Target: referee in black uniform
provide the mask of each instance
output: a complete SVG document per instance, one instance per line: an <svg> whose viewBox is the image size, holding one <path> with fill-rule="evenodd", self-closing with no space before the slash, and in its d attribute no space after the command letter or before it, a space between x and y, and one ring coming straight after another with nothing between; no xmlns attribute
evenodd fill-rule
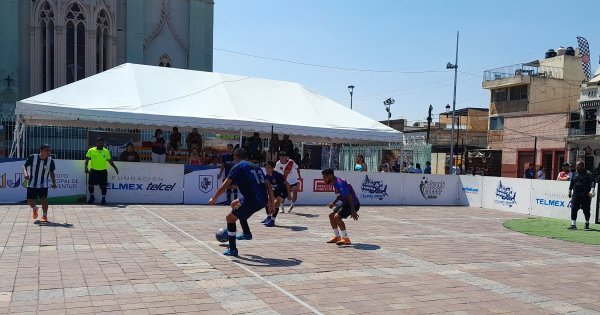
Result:
<svg viewBox="0 0 600 315"><path fill-rule="evenodd" d="M585 170L585 163L580 159L576 164L576 171L572 176L569 188L569 196L571 199L571 225L568 229L574 230L577 229L576 224L577 216L579 209L582 209L585 217L585 229L589 230L589 222L591 214L591 200L594 195L595 183L594 177L590 171Z"/></svg>
<svg viewBox="0 0 600 315"><path fill-rule="evenodd" d="M48 203L47 199L49 182L47 178L50 178L52 182L52 189L57 187L54 173L55 169L55 165L53 159L50 157L51 149L50 145L45 144L40 147L40 154L32 154L25 162L23 169L25 180L25 185L27 188L27 202L32 210L32 216L34 220L38 218L38 209L36 205L35 200L39 198L41 202L43 212L41 222L47 222Z"/></svg>

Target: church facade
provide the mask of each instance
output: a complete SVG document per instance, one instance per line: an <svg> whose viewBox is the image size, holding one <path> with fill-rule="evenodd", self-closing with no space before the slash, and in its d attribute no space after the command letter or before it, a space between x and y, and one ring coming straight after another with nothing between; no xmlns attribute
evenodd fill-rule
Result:
<svg viewBox="0 0 600 315"><path fill-rule="evenodd" d="M214 2L210 0L16 0L12 1L0 1L0 95L0 113L13 113L15 101L65 85L127 62L151 65L207 71L212 71L213 45L213 22Z"/></svg>

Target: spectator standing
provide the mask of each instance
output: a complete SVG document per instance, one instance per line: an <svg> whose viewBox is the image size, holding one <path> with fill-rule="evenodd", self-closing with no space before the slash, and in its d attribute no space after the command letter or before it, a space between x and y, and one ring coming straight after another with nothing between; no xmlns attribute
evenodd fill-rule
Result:
<svg viewBox="0 0 600 315"><path fill-rule="evenodd" d="M110 164L118 175L119 171L111 158L110 151L104 147L105 143L102 138L98 138L96 145L88 150L85 158L84 167L85 172L89 174L88 185L88 189L90 196L88 203L91 204L95 201L94 192L94 186L97 185L100 187L102 195L101 204L106 204L106 197L108 180L107 179L108 174L107 169L108 164Z"/></svg>
<svg viewBox="0 0 600 315"><path fill-rule="evenodd" d="M540 166L537 172L537 178L541 180L545 180L545 173L543 167L544 166Z"/></svg>
<svg viewBox="0 0 600 315"><path fill-rule="evenodd" d="M525 170L524 174L524 178L531 179L533 179L535 174L534 165L533 163L529 163L528 168Z"/></svg>
<svg viewBox="0 0 600 315"><path fill-rule="evenodd" d="M422 171L420 163L416 163L415 173L418 174L423 174L423 169Z"/></svg>
<svg viewBox="0 0 600 315"><path fill-rule="evenodd" d="M165 163L166 161L166 154L167 152L165 146L165 140L163 137L163 131L160 129L156 129L154 137L154 141L152 147L152 162L157 163Z"/></svg>
<svg viewBox="0 0 600 315"><path fill-rule="evenodd" d="M362 154L358 154L356 158L355 164L354 171L361 172L367 172L367 166L365 162L364 156Z"/></svg>
<svg viewBox="0 0 600 315"><path fill-rule="evenodd" d="M27 189L27 202L32 210L32 216L34 220L38 218L38 209L35 202L39 198L42 205L42 212L41 222L43 223L47 222L48 204L47 199L49 183L49 177L51 180L53 189L57 188L54 171L55 171L55 164L52 158L50 157L51 149L49 145L45 144L40 147L39 154L33 154L27 159L23 167L23 172L25 180L24 185Z"/></svg>
<svg viewBox="0 0 600 315"><path fill-rule="evenodd" d="M278 134L273 134L270 141L269 146L270 159L273 160L278 160L278 152L281 151L280 146L280 141L278 137Z"/></svg>
<svg viewBox="0 0 600 315"><path fill-rule="evenodd" d="M263 147L262 140L259 133L255 132L252 137L251 137L247 140L248 146L249 159L252 161L259 161L261 158L261 154Z"/></svg>
<svg viewBox="0 0 600 315"><path fill-rule="evenodd" d="M219 179L223 178L223 182L227 179L231 170L235 164L234 159L235 161L234 154L234 148L232 144L227 144L227 151L221 155L221 163L220 172L218 176L218 180ZM231 197L233 191L233 200L238 199L238 188L234 185L230 185L226 191L227 201L226 205L230 204L232 200Z"/></svg>
<svg viewBox="0 0 600 315"><path fill-rule="evenodd" d="M431 174L432 172L431 166L431 162L429 161L427 161L426 164L426 166L424 170L424 174Z"/></svg>
<svg viewBox="0 0 600 315"><path fill-rule="evenodd" d="M290 140L289 135L284 135L283 139L281 140L279 145L280 147L280 151L285 151L283 152L289 153L293 152L294 146L292 141Z"/></svg>
<svg viewBox="0 0 600 315"><path fill-rule="evenodd" d="M416 168L414 166L413 162L411 162L408 168L408 173L416 173Z"/></svg>
<svg viewBox="0 0 600 315"><path fill-rule="evenodd" d="M173 127L171 133L169 137L168 151L171 156L175 155L178 150L179 150L181 146L182 136L180 132L179 134L178 127Z"/></svg>
<svg viewBox="0 0 600 315"><path fill-rule="evenodd" d="M198 133L198 129L197 128L193 128L191 133L187 134L186 142L188 149L190 153L192 152L194 148L198 151L196 152L201 152L203 144L203 140L201 135Z"/></svg>
<svg viewBox="0 0 600 315"><path fill-rule="evenodd" d="M131 142L126 145L126 151L122 152L119 157L119 161L128 162L140 162L140 157L138 153L134 150L134 146Z"/></svg>
<svg viewBox="0 0 600 315"><path fill-rule="evenodd" d="M574 230L577 229L576 224L578 209L582 209L585 217L585 229L589 230L589 222L591 215L591 200L594 195L595 181L593 174L589 171L585 170L585 163L580 159L576 164L576 173L574 174L569 187L569 196L571 199L571 225L568 229Z"/></svg>
<svg viewBox="0 0 600 315"><path fill-rule="evenodd" d="M308 152L305 152L304 157L301 162L300 168L303 169L310 169L311 167L311 160L310 156Z"/></svg>
<svg viewBox="0 0 600 315"><path fill-rule="evenodd" d="M562 168L562 169L559 173L557 179L559 181L570 181L570 173L569 164L567 163L563 163Z"/></svg>
<svg viewBox="0 0 600 315"><path fill-rule="evenodd" d="M295 147L297 148L294 148L293 153L291 159L295 161L293 162L296 162L296 164L300 165L302 157L301 156L300 151L299 153L299 148Z"/></svg>
<svg viewBox="0 0 600 315"><path fill-rule="evenodd" d="M408 173L408 169L407 162L404 161L402 162L401 173Z"/></svg>
<svg viewBox="0 0 600 315"><path fill-rule="evenodd" d="M193 149L191 154L188 160L188 164L193 165L201 165L202 160L199 154L198 153L197 149Z"/></svg>

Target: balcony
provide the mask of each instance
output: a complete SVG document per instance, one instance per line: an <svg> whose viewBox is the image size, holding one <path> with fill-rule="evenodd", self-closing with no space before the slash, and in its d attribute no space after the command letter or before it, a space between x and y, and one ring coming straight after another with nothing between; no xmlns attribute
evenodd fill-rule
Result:
<svg viewBox="0 0 600 315"><path fill-rule="evenodd" d="M539 66L532 63L527 64L520 64L484 71L482 87L486 89L490 89L500 87L505 87L530 83L530 79L533 77L559 79L563 79L563 69L561 68L545 66Z"/></svg>
<svg viewBox="0 0 600 315"><path fill-rule="evenodd" d="M528 99L522 99L520 100L514 100L506 101L492 102L490 105L490 114L494 115L501 114L506 114L522 112L527 112L528 108Z"/></svg>

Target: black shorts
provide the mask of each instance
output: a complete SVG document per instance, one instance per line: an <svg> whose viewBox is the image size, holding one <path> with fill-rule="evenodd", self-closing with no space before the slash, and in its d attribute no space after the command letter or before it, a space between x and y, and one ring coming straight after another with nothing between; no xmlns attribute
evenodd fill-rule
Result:
<svg viewBox="0 0 600 315"><path fill-rule="evenodd" d="M255 213L263 209L267 206L268 202L265 202L261 204L259 203L247 202L242 198L240 198L240 203L238 207L232 210L232 212L238 219L242 220L246 220L252 216Z"/></svg>
<svg viewBox="0 0 600 315"><path fill-rule="evenodd" d="M338 214L344 219L348 218L350 215L352 211L350 205L344 204L336 206L333 210L333 212ZM354 207L356 212L358 212L360 207L360 205L355 205Z"/></svg>
<svg viewBox="0 0 600 315"><path fill-rule="evenodd" d="M108 182L107 179L108 175L107 170L100 170L102 171L94 170L90 170L89 176L88 183L89 186L93 186L97 185L102 186L107 186Z"/></svg>
<svg viewBox="0 0 600 315"><path fill-rule="evenodd" d="M275 198L282 197L280 198L286 199L288 197L288 193L286 189L276 189L275 188L274 193Z"/></svg>
<svg viewBox="0 0 600 315"><path fill-rule="evenodd" d="M290 187L294 188L295 186L297 188L299 186L299 182L297 182L293 184L290 184Z"/></svg>
<svg viewBox="0 0 600 315"><path fill-rule="evenodd" d="M27 199L32 200L46 198L48 194L48 188L27 188Z"/></svg>
<svg viewBox="0 0 600 315"><path fill-rule="evenodd" d="M573 197L571 201L571 209L577 211L580 209L584 211L590 211L591 207L591 199L589 196L585 195L583 196L573 196Z"/></svg>

